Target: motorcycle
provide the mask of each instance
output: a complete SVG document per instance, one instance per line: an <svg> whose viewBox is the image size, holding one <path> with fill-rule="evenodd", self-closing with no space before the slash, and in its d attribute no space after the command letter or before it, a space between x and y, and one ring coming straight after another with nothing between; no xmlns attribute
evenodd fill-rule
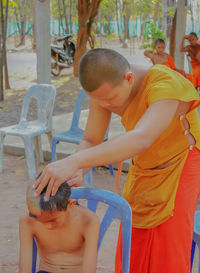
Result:
<svg viewBox="0 0 200 273"><path fill-rule="evenodd" d="M76 50L74 42L71 41L72 37L72 35L70 34L66 34L68 35L65 35L56 39L56 42L62 42L62 46L52 45L51 46L51 73L55 76L61 75L60 74L61 70L68 67L72 66L74 59L75 50Z"/></svg>

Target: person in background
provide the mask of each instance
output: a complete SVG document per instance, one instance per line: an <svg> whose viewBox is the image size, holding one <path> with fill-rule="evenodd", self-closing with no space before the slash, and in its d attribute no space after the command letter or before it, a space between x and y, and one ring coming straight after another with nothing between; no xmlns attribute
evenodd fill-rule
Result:
<svg viewBox="0 0 200 273"><path fill-rule="evenodd" d="M192 68L192 74L187 78L190 79L194 86L197 87L199 86L200 70L200 45L198 42L198 38L196 33L194 32L192 32L188 35L184 36L181 42L180 47L180 52L185 52L189 55ZM189 45L185 45L185 41L186 39L189 43Z"/></svg>
<svg viewBox="0 0 200 273"><path fill-rule="evenodd" d="M155 42L153 50L146 50L144 51L144 55L150 59L152 61L153 65L157 64L161 64L165 65L174 70L180 73L184 76L186 76L185 72L182 70L176 68L175 63L173 59L170 55L165 52L166 45L164 40L162 39L157 39Z"/></svg>

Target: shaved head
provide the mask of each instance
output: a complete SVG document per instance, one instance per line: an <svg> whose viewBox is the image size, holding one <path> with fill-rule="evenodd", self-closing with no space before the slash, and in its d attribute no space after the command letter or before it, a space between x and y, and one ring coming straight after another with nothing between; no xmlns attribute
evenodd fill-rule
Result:
<svg viewBox="0 0 200 273"><path fill-rule="evenodd" d="M100 87L104 83L109 83L113 87L117 86L123 81L125 73L130 69L130 65L126 59L120 54L114 50L102 48L97 48L99 49L94 49L90 50L82 56L79 66L79 79L82 86L86 91L91 92L95 90Z"/></svg>
<svg viewBox="0 0 200 273"><path fill-rule="evenodd" d="M35 188L34 190L33 185L35 181L31 180L28 184L26 194L26 198L27 204L29 211L31 210L33 214L39 215L41 214L40 201L40 196L36 197L35 194Z"/></svg>
<svg viewBox="0 0 200 273"><path fill-rule="evenodd" d="M34 214L35 215L37 216L42 214L41 213L45 211L52 212L55 210L60 211L65 211L67 208L68 202L71 194L71 190L67 182L62 183L58 189L56 195L54 196L50 196L48 200L46 202L44 199L45 194L47 189L47 185L38 197L35 196L35 190L33 187L33 185L35 181L31 181L28 183L26 195L27 204L29 211L34 218Z"/></svg>

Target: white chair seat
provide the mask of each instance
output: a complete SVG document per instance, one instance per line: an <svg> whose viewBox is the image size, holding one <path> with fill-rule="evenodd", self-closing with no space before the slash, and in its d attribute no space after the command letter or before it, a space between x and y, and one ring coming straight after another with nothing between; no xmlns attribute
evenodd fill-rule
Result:
<svg viewBox="0 0 200 273"><path fill-rule="evenodd" d="M51 147L52 135L52 116L53 110L56 94L56 90L54 86L45 84L34 85L29 88L25 95L21 113L20 121L18 124L6 127L0 128L0 173L3 168L3 145L4 139L6 135L18 136L22 138L24 142L25 152L27 165L28 169L28 173L30 178L34 178L36 175L35 152L38 160L39 158L42 163L43 159L43 155L41 145L41 140L40 138L41 134L47 134L49 139L50 145ZM31 121L27 121L27 117L30 104L32 99L36 100L38 109L37 114L37 120Z"/></svg>

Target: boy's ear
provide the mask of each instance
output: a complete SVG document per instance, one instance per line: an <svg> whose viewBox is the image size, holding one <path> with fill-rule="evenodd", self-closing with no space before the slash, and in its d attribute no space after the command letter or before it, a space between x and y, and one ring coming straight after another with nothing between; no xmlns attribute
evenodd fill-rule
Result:
<svg viewBox="0 0 200 273"><path fill-rule="evenodd" d="M73 208L76 203L76 199L69 199L68 202L68 206L71 208Z"/></svg>

